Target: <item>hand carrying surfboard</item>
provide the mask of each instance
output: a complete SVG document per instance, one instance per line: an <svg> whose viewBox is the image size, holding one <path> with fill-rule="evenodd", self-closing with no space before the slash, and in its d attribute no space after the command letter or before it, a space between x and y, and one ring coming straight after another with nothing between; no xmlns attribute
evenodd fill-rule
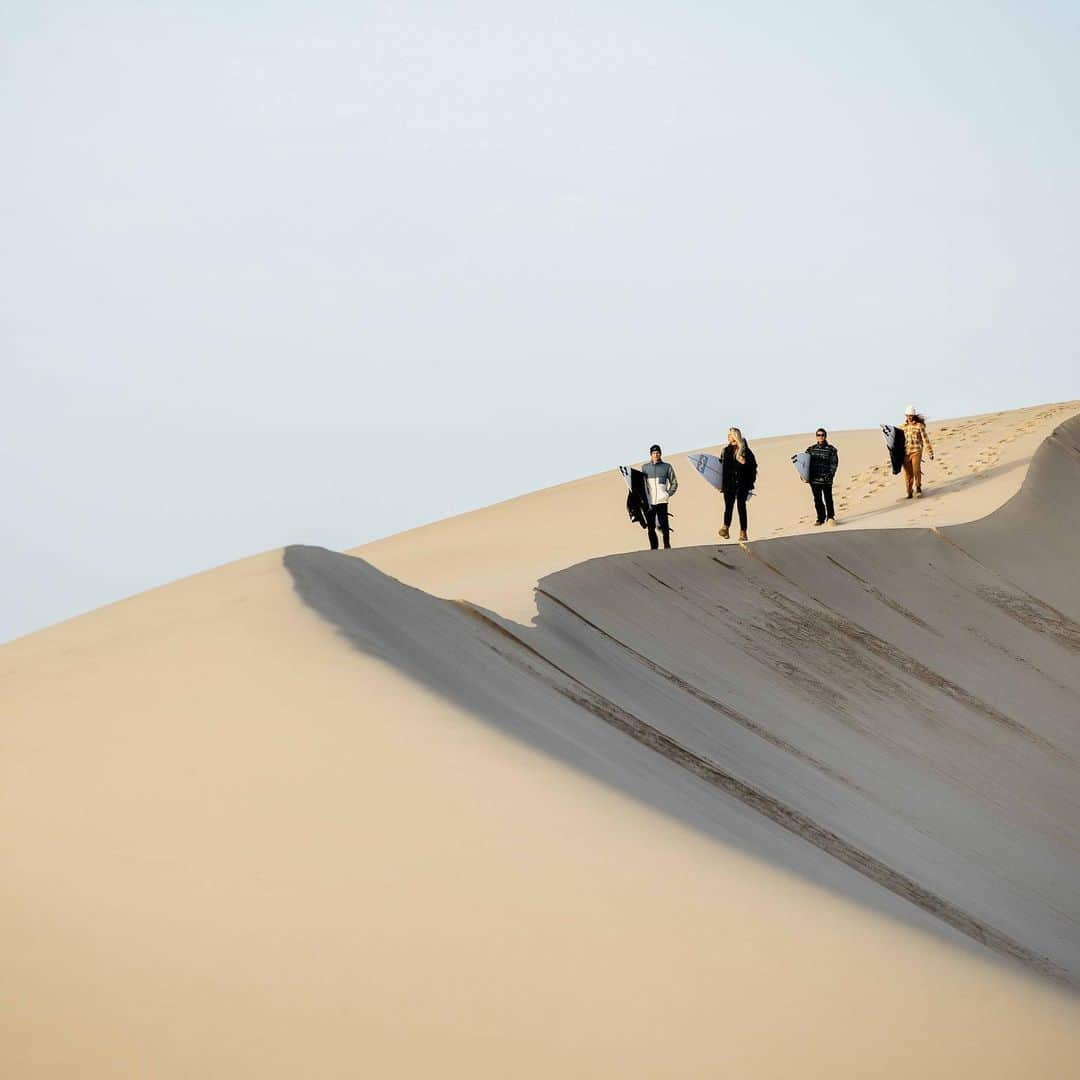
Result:
<svg viewBox="0 0 1080 1080"><path fill-rule="evenodd" d="M715 455L704 453L686 455L694 468L707 482L719 492L723 491L723 460ZM748 492L746 497L748 501L753 496L753 492Z"/></svg>
<svg viewBox="0 0 1080 1080"><path fill-rule="evenodd" d="M791 456L791 460L798 474L803 482L809 482L811 457L809 453L805 452L801 452Z"/></svg>

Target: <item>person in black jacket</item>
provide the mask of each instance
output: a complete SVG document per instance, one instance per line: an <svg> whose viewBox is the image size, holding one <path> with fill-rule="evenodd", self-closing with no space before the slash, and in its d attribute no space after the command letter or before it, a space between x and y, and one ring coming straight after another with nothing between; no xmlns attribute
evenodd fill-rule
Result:
<svg viewBox="0 0 1080 1080"><path fill-rule="evenodd" d="M812 490L816 514L816 525L835 526L835 515L832 490L833 480L838 467L838 453L835 447L828 443L826 429L820 427L816 432L816 443L806 448L806 452L810 457L810 464L808 481Z"/></svg>
<svg viewBox="0 0 1080 1080"><path fill-rule="evenodd" d="M718 533L724 539L728 538L734 509L737 504L740 528L739 541L746 541L748 525L746 503L755 486L757 474L757 461L739 428L729 428L728 443L721 456L723 466L722 485L725 507L723 524Z"/></svg>

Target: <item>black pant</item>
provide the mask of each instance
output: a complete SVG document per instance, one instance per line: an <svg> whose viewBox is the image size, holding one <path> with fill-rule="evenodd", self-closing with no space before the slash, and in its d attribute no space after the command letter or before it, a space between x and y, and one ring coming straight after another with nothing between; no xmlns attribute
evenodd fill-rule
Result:
<svg viewBox="0 0 1080 1080"><path fill-rule="evenodd" d="M740 527L742 532L747 532L747 521L746 500L747 496L745 492L723 491L725 507L724 514L724 525L727 527L731 525L733 514L733 508L737 502Z"/></svg>
<svg viewBox="0 0 1080 1080"><path fill-rule="evenodd" d="M811 483L818 524L822 523L827 519L835 518L832 490L832 481L825 483Z"/></svg>
<svg viewBox="0 0 1080 1080"><path fill-rule="evenodd" d="M666 503L662 503L655 506L650 506L645 509L650 547L654 550L658 548L658 539L656 531L657 520L660 526L665 548L670 548L669 522L668 515L668 507Z"/></svg>

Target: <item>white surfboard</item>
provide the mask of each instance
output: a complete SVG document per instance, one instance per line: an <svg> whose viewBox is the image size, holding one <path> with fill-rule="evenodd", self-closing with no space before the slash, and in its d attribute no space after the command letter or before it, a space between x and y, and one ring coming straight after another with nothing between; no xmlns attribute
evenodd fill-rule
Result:
<svg viewBox="0 0 1080 1080"><path fill-rule="evenodd" d="M723 466L722 460L715 455L703 453L688 455L688 459L699 474L712 486L718 490L722 490Z"/></svg>
<svg viewBox="0 0 1080 1080"><path fill-rule="evenodd" d="M809 482L811 455L806 452L801 452L792 456L792 461L796 470L802 481Z"/></svg>

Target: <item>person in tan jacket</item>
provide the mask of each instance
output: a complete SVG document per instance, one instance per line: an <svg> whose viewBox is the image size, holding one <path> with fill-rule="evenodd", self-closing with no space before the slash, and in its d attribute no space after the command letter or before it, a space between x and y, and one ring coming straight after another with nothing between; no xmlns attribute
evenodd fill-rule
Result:
<svg viewBox="0 0 1080 1080"><path fill-rule="evenodd" d="M924 417L918 413L913 405L908 405L903 426L905 445L905 458L903 468L905 479L907 498L918 497L922 496L922 479L921 466L923 453L927 452L930 460L934 460L934 452L927 433Z"/></svg>

